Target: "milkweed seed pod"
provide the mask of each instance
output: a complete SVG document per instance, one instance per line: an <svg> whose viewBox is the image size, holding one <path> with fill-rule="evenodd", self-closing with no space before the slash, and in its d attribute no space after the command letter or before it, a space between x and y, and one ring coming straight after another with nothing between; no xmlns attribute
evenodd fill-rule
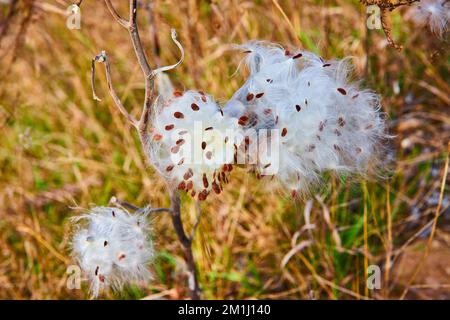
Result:
<svg viewBox="0 0 450 320"><path fill-rule="evenodd" d="M150 280L151 276L147 266L154 256L153 244L149 236L149 227L146 214L131 214L122 209L113 207L94 207L87 213L73 219L79 223L78 229L74 235L72 243L73 254L76 258L91 284L90 289L92 296L97 297L100 291L109 287L120 289L123 284Z"/></svg>
<svg viewBox="0 0 450 320"><path fill-rule="evenodd" d="M246 61L250 71L250 76L243 86L238 90L224 108L230 107L240 118L244 130L251 130L252 140L255 140L255 128L258 133L257 151L258 155L257 167L261 175L274 175L294 196L307 192L310 186L320 183L322 174L327 171L364 174L376 161L381 141L385 136L385 125L380 113L379 96L371 91L359 89L357 84L347 81L351 70L347 60L335 61L327 61L307 51L296 51L290 52L278 46L262 42L253 42L239 47L248 54ZM270 130L270 134L258 134L264 130ZM273 151L268 157L268 147Z"/></svg>
<svg viewBox="0 0 450 320"><path fill-rule="evenodd" d="M198 91L187 91L183 93L175 92L173 97L169 99L159 99L156 103L156 111L152 121L151 140L148 144L148 151L153 163L159 172L175 187L188 193L199 200L205 200L212 190L219 195L223 189L223 184L228 182L228 177L233 167L237 147L242 139L240 135L241 130L237 120L224 114L221 108L210 96Z"/></svg>

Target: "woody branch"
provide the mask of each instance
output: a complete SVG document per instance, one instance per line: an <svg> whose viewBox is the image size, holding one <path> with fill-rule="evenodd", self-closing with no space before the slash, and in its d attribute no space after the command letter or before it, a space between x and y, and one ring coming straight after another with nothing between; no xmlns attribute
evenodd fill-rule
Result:
<svg viewBox="0 0 450 320"><path fill-rule="evenodd" d="M112 4L110 0L104 0L106 5L114 19L122 26L128 30L135 53L137 59L145 79L145 95L143 107L139 120L133 117L126 109L117 94L112 83L111 70L108 56L105 51L96 56L92 62L92 84L93 98L100 101L95 90L95 63L100 62L104 64L109 93L118 109L138 132L143 148L147 148L149 141L149 122L152 110L152 105L155 97L154 86L154 78L158 72L160 72L171 69L180 64L184 56L184 52L180 44L176 39L176 33L172 29L172 39L181 51L181 58L176 64L153 70L150 66L143 48L137 24L137 14L138 0L130 0L129 12L129 16L128 20L120 16ZM193 228L191 236L187 236L181 216L181 201L178 191L167 185L170 193L171 204L170 209L161 211L170 212L173 225L177 236L183 248L188 274L188 285L191 299L200 299L200 295L201 291L199 286L195 261L192 250L192 245L193 237L201 214L199 214ZM147 157L150 163L152 161Z"/></svg>

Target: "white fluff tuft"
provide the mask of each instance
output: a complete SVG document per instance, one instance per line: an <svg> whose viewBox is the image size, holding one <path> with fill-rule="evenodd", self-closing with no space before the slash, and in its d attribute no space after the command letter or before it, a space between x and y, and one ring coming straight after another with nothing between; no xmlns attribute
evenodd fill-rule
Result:
<svg viewBox="0 0 450 320"><path fill-rule="evenodd" d="M347 80L351 70L347 61L323 61L320 57L305 51L288 52L276 46L263 43L254 42L240 47L250 54L247 61L250 71L250 77L242 87L237 91L224 109L242 104L246 107L240 116L246 121L244 127L248 129L275 129L274 134L258 136L258 161L257 168L262 175L274 174L293 196L307 192L311 185L319 183L324 172L331 171L339 173L365 173L376 159L381 140L385 135L385 125L379 111L380 104L378 95L368 90L360 90L357 85L351 83ZM277 167L262 155L270 141L279 138Z"/></svg>
<svg viewBox="0 0 450 320"><path fill-rule="evenodd" d="M442 37L444 33L448 31L448 28L450 16L450 2L447 0L422 0L419 4L412 9L412 18L418 25L423 26L428 25L431 31L437 36Z"/></svg>
<svg viewBox="0 0 450 320"><path fill-rule="evenodd" d="M155 114L152 120L152 130L147 152L158 171L175 187L189 193L192 197L196 197L200 200L205 200L212 190L218 194L222 191L224 183L228 182L228 175L232 168L235 156L237 145L241 139L238 134L241 130L237 119L231 117L224 113L218 104L209 96L201 92L191 90L183 93L176 92L170 100L159 99L155 104Z"/></svg>
<svg viewBox="0 0 450 320"><path fill-rule="evenodd" d="M120 289L123 284L134 282L147 281L152 278L147 266L154 256L154 250L152 242L149 236L149 226L146 213L131 214L122 209L113 207L94 207L87 213L73 219L80 223L79 228L73 238L72 247L73 253L91 284L90 290L93 297L97 297L100 291L109 287Z"/></svg>

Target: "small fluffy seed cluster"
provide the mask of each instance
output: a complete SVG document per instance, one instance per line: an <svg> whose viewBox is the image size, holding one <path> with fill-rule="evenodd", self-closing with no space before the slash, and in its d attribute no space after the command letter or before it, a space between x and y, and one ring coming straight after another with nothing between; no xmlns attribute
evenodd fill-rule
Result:
<svg viewBox="0 0 450 320"><path fill-rule="evenodd" d="M310 52L302 51L290 52L276 45L260 42L253 42L239 47L248 54L246 61L250 71L250 76L246 82L234 95L223 109L240 118L239 122L245 129L275 129L274 133L258 136L258 169L261 174L274 174L293 196L308 191L309 187L320 182L322 174L327 171L342 173L364 173L376 157L380 139L384 137L384 123L379 111L379 96L368 90L362 90L347 80L351 70L347 61L326 61ZM265 157L263 154L272 140L278 140L270 157ZM249 137L254 140L254 132Z"/></svg>
<svg viewBox="0 0 450 320"><path fill-rule="evenodd" d="M122 209L113 207L95 207L87 213L75 218L75 221L80 223L77 231L74 236L72 245L73 253L91 284L91 295L97 297L100 291L108 287L119 288L124 284L132 282L147 281L152 277L147 267L148 263L152 260L154 253L153 245L149 237L149 225L146 218L146 214L131 214Z"/></svg>
<svg viewBox="0 0 450 320"><path fill-rule="evenodd" d="M448 31L450 15L450 2L447 0L421 0L419 4L412 8L411 14L413 19L418 25L423 26L427 25L433 33L440 37Z"/></svg>
<svg viewBox="0 0 450 320"><path fill-rule="evenodd" d="M160 173L167 178L169 182L180 190L184 190L201 201L206 199L212 190L219 195L223 189L223 185L228 182L228 177L235 159L236 150L240 140L240 133L241 129L236 119L224 114L221 108L210 96L198 91L187 91L183 93L175 92L173 97L166 99L159 99L155 107L156 111L152 121L151 140L148 145L148 152L153 163Z"/></svg>

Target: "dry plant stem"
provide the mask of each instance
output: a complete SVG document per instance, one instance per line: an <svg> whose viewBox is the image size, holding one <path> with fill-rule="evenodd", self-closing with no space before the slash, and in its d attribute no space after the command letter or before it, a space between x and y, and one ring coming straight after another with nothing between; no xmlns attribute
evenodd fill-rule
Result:
<svg viewBox="0 0 450 320"><path fill-rule="evenodd" d="M110 66L109 59L105 51L95 57L92 61L91 69L92 79L91 83L93 95L94 100L100 101L101 100L97 95L95 89L95 62L103 62L105 69L106 76L108 87L110 94L114 101L114 102L120 111L135 128L137 128L137 122L127 111L123 105L114 88L112 83L111 72Z"/></svg>
<svg viewBox="0 0 450 320"><path fill-rule="evenodd" d="M171 200L172 218L172 222L176 233L184 249L185 258L187 266L188 276L188 284L190 292L191 297L194 301L200 299L200 295L201 291L198 283L196 266L195 261L192 250L192 237L189 237L186 235L181 217L181 212L180 207L181 203L178 191L171 189L171 193L170 196Z"/></svg>
<svg viewBox="0 0 450 320"><path fill-rule="evenodd" d="M361 3L366 6L375 5L380 8L380 18L383 30L386 36L389 45L394 48L398 51L402 51L402 46L395 43L391 35L391 30L387 22L387 14L386 16L387 11L392 11L399 7L412 5L412 4L421 0L408 0L400 1L402 0L397 1L385 0L360 0Z"/></svg>
<svg viewBox="0 0 450 320"><path fill-rule="evenodd" d="M398 51L400 51L404 48L400 45L396 44L392 37L390 27L388 26L386 14L386 9L381 9L380 18L382 27L389 45Z"/></svg>
<svg viewBox="0 0 450 320"><path fill-rule="evenodd" d="M431 230L422 258L416 266L414 272L409 280L407 285L400 297L400 301L404 299L410 288L415 279L422 268L429 254L430 249L433 241L436 230L438 219L441 213L441 209L445 188L446 186L447 176L449 172L450 154L450 141L447 145L447 154L444 166L444 170L441 184L440 189L439 198L438 202L432 222Z"/></svg>
<svg viewBox="0 0 450 320"><path fill-rule="evenodd" d="M110 94L119 110L138 131L142 146L146 148L149 142L148 129L152 103L154 98L154 77L157 73L150 68L148 61L145 54L139 34L137 23L137 0L130 0L130 9L129 20L122 18L115 9L109 0L104 0L111 14L118 23L128 30L137 59L145 78L145 99L142 113L139 120L130 115L123 105L116 93L112 84L110 66L107 54L104 51L93 59L92 64L92 87L94 99L99 100L95 92L95 62L101 62L105 64L105 70ZM155 210L170 212L174 229L183 249L187 266L188 276L188 283L191 299L199 300L201 291L198 282L195 260L192 251L192 237L188 237L185 232L181 215L181 202L178 192L169 186L171 205L171 209L161 208ZM176 38L176 33L172 32L172 38L179 47L183 57L184 53ZM169 67L157 69L160 70L167 70L174 67L178 64ZM196 221L192 235L193 235L198 224Z"/></svg>

